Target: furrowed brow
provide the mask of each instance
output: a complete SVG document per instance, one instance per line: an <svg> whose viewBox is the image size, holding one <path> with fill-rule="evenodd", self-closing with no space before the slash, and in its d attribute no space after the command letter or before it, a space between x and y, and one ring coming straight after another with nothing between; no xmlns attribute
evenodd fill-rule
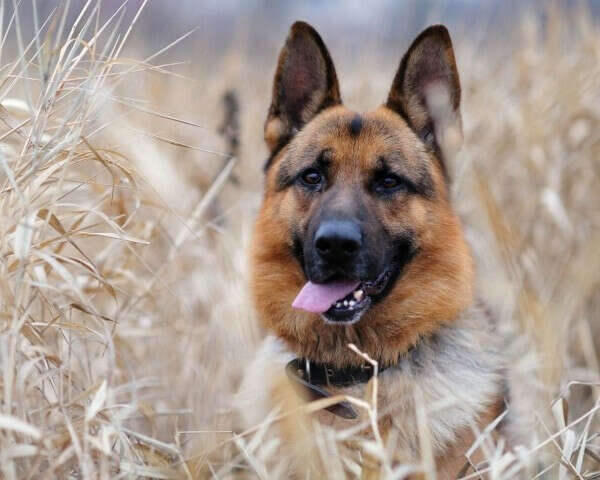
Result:
<svg viewBox="0 0 600 480"><path fill-rule="evenodd" d="M408 167L406 163L397 158L385 158L381 157L378 162L377 170L380 172L390 172L404 179L416 193L429 198L435 197L435 191L433 181L431 176L425 165L418 163L414 166Z"/></svg>
<svg viewBox="0 0 600 480"><path fill-rule="evenodd" d="M276 187L277 191L281 191L291 185L294 181L296 177L292 172L289 163L285 162L279 167L277 172L276 179Z"/></svg>
<svg viewBox="0 0 600 480"><path fill-rule="evenodd" d="M285 189L294 183L299 173L308 168L316 168L323 172L327 172L330 162L326 155L327 151L322 151L316 155L310 151L301 156L307 157L307 160L303 160L302 158L293 160L289 158L284 159L279 167L276 177L276 187L278 191ZM312 158L312 161L308 161L308 158Z"/></svg>

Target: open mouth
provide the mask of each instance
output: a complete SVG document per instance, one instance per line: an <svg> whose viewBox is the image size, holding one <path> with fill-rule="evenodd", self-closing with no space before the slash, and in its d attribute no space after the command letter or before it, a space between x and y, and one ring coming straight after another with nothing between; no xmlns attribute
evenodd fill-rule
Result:
<svg viewBox="0 0 600 480"><path fill-rule="evenodd" d="M356 323L368 309L384 292L391 276L389 271L385 271L373 281L360 282L349 280L339 280L322 284L316 284L309 282L305 285L294 301L293 306L314 313L319 313L328 322L349 324Z"/></svg>
<svg viewBox="0 0 600 480"><path fill-rule="evenodd" d="M326 321L338 323L356 323L361 317L364 312L368 310L372 304L383 291L387 285L390 276L388 271L384 271L375 281L367 282L361 282L357 288L343 298L336 301L327 311L322 314Z"/></svg>

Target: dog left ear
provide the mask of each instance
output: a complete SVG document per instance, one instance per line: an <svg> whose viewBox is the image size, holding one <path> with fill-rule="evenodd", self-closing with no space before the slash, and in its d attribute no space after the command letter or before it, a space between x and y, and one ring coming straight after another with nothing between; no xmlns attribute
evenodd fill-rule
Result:
<svg viewBox="0 0 600 480"><path fill-rule="evenodd" d="M462 144L462 123L459 109L461 90L451 39L448 30L442 25L435 25L424 30L414 41L402 59L391 88L387 101L386 106L400 114L421 138L445 155L456 153Z"/></svg>
<svg viewBox="0 0 600 480"><path fill-rule="evenodd" d="M281 51L273 86L272 101L265 124L265 140L273 156L284 145L307 123L322 109L342 103L334 65L323 41L315 29L307 23L299 21L293 24L284 46Z"/></svg>

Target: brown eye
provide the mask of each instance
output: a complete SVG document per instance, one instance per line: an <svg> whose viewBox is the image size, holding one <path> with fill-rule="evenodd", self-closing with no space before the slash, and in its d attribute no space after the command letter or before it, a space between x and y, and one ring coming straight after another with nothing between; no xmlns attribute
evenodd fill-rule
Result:
<svg viewBox="0 0 600 480"><path fill-rule="evenodd" d="M387 176L383 178L381 182L381 186L386 189L391 189L397 187L400 183L398 178L396 177L391 176Z"/></svg>
<svg viewBox="0 0 600 480"><path fill-rule="evenodd" d="M394 194L398 192L406 191L409 187L405 180L400 177L396 175L387 173L382 174L377 176L373 183L373 190L378 193L382 195L387 195Z"/></svg>
<svg viewBox="0 0 600 480"><path fill-rule="evenodd" d="M304 183L310 186L318 186L322 181L322 176L317 170L313 169L309 169L302 173L301 178Z"/></svg>

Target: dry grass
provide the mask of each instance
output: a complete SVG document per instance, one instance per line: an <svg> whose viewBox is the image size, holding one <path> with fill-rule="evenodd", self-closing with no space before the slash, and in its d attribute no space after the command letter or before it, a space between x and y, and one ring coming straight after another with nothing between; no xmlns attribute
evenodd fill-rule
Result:
<svg viewBox="0 0 600 480"><path fill-rule="evenodd" d="M262 338L246 298L244 248L260 191L259 165L264 157L260 131L268 100L270 75L247 59L229 55L220 68L228 74L200 73L203 92L193 102L208 120L221 114L221 92L234 85L241 100L242 144L237 165L230 146L219 135L217 121L202 126L178 117L196 84L172 74L177 67L163 62L163 50L141 61L123 58L123 46L135 32L135 19L120 23L121 11L105 18L91 1L72 26L60 12L38 22L35 33L23 31L17 17L11 18L3 4L2 61L0 72L0 477L9 479L147 477L159 478L232 477L286 478L290 472L290 452L281 449L282 438L297 435L297 416L264 411L263 423L241 432L244 407L233 400L246 366ZM455 38L464 92L465 146L453 167L455 197L479 262L481 292L538 342L542 375L524 371L529 387L543 385L545 398L530 415L540 424L540 441L511 454L483 434L492 478L509 479L531 467L551 478L597 478L600 468L599 409L600 225L600 30L582 14L550 9L544 27L532 17L524 17L511 35L516 47L508 57L492 49L485 56L471 47L468 37ZM385 478L402 478L412 470L432 478L425 439L422 465L397 465L392 447L376 435L329 431L314 425L315 457L304 465L316 478L324 467L332 478L360 475L359 449L378 464ZM365 75L373 58L365 58L351 77L342 80L349 105L372 106L380 102L391 78ZM376 416L376 404L369 399L348 399ZM300 459L310 445L299 441L293 454ZM8 61L7 37L17 46ZM301 415L322 404L299 407Z"/></svg>

